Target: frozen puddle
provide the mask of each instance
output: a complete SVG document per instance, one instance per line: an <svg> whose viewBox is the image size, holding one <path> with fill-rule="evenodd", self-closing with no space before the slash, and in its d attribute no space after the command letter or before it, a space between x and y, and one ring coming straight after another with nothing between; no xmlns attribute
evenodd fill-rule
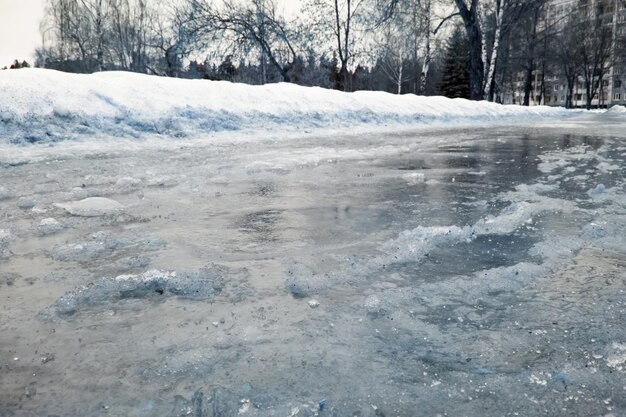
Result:
<svg viewBox="0 0 626 417"><path fill-rule="evenodd" d="M524 126L414 134L372 135L210 144L161 148L134 144L127 152L72 157L71 147L36 149L36 161L0 167L0 289L2 316L0 323L0 415L168 416L366 416L465 415L469 416L560 415L618 416L626 413L626 295L626 168L623 162L623 132L617 127L604 137L597 137L597 126L591 123L556 128ZM21 147L20 157L27 160L29 147Z"/></svg>

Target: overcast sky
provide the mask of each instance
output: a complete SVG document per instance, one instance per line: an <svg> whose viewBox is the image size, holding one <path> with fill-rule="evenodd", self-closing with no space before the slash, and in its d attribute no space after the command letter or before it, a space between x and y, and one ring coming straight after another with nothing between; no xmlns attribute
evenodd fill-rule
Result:
<svg viewBox="0 0 626 417"><path fill-rule="evenodd" d="M43 15L45 0L0 0L0 68L11 64L14 59L24 60L25 59L32 64L34 49L40 45L41 41L39 33L39 24Z"/></svg>

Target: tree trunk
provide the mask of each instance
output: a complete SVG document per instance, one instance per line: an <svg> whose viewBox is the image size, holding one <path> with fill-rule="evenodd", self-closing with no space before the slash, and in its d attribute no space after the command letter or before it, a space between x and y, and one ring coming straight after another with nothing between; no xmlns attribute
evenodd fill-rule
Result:
<svg viewBox="0 0 626 417"><path fill-rule="evenodd" d="M420 86L419 91L423 96L426 92L427 82L428 73L431 60L431 47L430 43L431 39L431 19L430 15L431 9L431 0L425 0L425 7L424 14L425 12L424 20L425 18L424 27L424 41L425 45L424 50L424 55L421 74L420 75Z"/></svg>
<svg viewBox="0 0 626 417"><path fill-rule="evenodd" d="M524 87L524 93L523 106L530 106L530 97L533 87L533 75L534 61L531 57L528 61L526 68Z"/></svg>
<svg viewBox="0 0 626 417"><path fill-rule="evenodd" d="M339 72L338 89L342 91L346 91L346 93L349 89L348 82L348 72L347 63L342 60L340 70Z"/></svg>
<svg viewBox="0 0 626 417"><path fill-rule="evenodd" d="M533 88L533 74L535 66L535 43L537 39L537 26L540 15L541 7L536 7L533 15L531 36L528 42L527 56L524 89L524 99L523 106L530 106L530 98Z"/></svg>
<svg viewBox="0 0 626 417"><path fill-rule="evenodd" d="M479 28L475 24L470 24L468 27L466 24L466 31L469 39L470 55L470 98L473 100L484 100L484 94L483 85L484 81L484 65L482 59L482 54L481 50L482 46L482 35Z"/></svg>
<svg viewBox="0 0 626 417"><path fill-rule="evenodd" d="M397 85L397 93L398 95L402 94L403 71L403 65L404 63L402 57L400 57L398 72Z"/></svg>
<svg viewBox="0 0 626 417"><path fill-rule="evenodd" d="M499 49L501 32L502 26L502 16L505 5L506 0L497 1L496 12L496 27L492 52L491 60L489 66L488 73L486 81L486 85L488 100L493 102L493 97L494 77L496 66Z"/></svg>
<svg viewBox="0 0 626 417"><path fill-rule="evenodd" d="M97 71L102 71L104 68L104 50L103 52L104 44L104 37L102 7L102 1L100 0L96 3L95 20L97 42L96 55Z"/></svg>
<svg viewBox="0 0 626 417"><path fill-rule="evenodd" d="M485 76L484 71L483 48L483 43L482 30L480 25L477 7L478 5L478 0L472 0L470 9L468 9L464 0L454 0L456 5L463 20L469 43L469 53L470 57L469 61L470 71L470 98L473 100L484 100L484 84Z"/></svg>
<svg viewBox="0 0 626 417"><path fill-rule="evenodd" d="M566 100L565 107L569 109L573 107L573 96L574 92L573 92L575 81L572 77L568 77L567 82L567 87Z"/></svg>

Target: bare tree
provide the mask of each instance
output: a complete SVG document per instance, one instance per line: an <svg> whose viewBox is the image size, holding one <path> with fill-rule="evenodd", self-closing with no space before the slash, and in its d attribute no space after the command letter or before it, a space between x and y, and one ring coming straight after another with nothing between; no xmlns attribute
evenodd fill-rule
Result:
<svg viewBox="0 0 626 417"><path fill-rule="evenodd" d="M523 62L524 78L523 105L530 106L530 98L533 88L533 75L537 67L538 52L543 52L544 55L541 61L543 67L540 76L545 77L545 55L547 40L552 31L551 26L547 26L544 21L543 27L539 27L541 17L545 6L548 0L537 0L533 2L532 7L527 15L520 22L519 28L521 33L519 33L523 40Z"/></svg>
<svg viewBox="0 0 626 417"><path fill-rule="evenodd" d="M121 69L137 72L145 72L149 63L149 59L151 35L156 19L156 12L149 7L148 0L110 0L110 15L109 42L112 58L116 62L116 66Z"/></svg>
<svg viewBox="0 0 626 417"><path fill-rule="evenodd" d="M580 63L581 61L579 43L581 34L579 30L579 23L575 15L570 15L565 24L554 39L555 47L555 51L559 69L566 82L566 93L565 108L573 108L573 99L574 91L580 72Z"/></svg>
<svg viewBox="0 0 626 417"><path fill-rule="evenodd" d="M376 29L372 31L377 49L379 63L383 71L396 86L396 93L401 94L403 90L403 84L412 81L413 93L419 93L426 88L419 89L425 81L428 68L423 72L419 63L420 49L425 48L422 52L428 56L424 64L428 66L430 62L430 47L429 40L422 46L422 38L426 31L430 37L430 31L423 28L424 19L422 6L419 0L398 0L395 5L391 14L379 16ZM387 13L391 12L387 8Z"/></svg>
<svg viewBox="0 0 626 417"><path fill-rule="evenodd" d="M79 62L81 71L102 70L104 58L104 12L101 5L89 3L85 0L49 0L46 10L46 15L41 28L43 34L49 43L55 44L48 52L60 60Z"/></svg>
<svg viewBox="0 0 626 417"><path fill-rule="evenodd" d="M206 0L188 0L193 14L192 19L196 27L196 31L207 36L214 36L222 32L233 37L235 42L242 48L251 47L256 48L260 51L262 63L266 59L273 65L280 74L285 82L291 81L290 72L293 68L297 55L295 43L296 35L290 28L285 18L278 13L278 8L274 0L247 0L243 2L236 2L232 0L227 0L219 7L213 3Z"/></svg>
<svg viewBox="0 0 626 417"><path fill-rule="evenodd" d="M423 0L422 19L422 27L424 42L423 59L420 76L419 92L422 94L426 93L429 71L432 58L431 55L431 39L434 34L435 36L437 32L433 32L431 27L432 23L432 0ZM417 23L417 18L414 11L414 24Z"/></svg>
<svg viewBox="0 0 626 417"><path fill-rule="evenodd" d="M179 77L183 69L183 62L192 52L195 42L196 31L190 18L189 9L170 4L167 12L161 10L157 18L152 22L153 28L149 46L159 53L159 58L156 65L147 65L147 69L154 74L172 77Z"/></svg>
<svg viewBox="0 0 626 417"><path fill-rule="evenodd" d="M305 8L312 22L311 32L317 37L317 42L330 43L333 55L337 57L339 68L335 85L336 90L350 91L349 79L350 74L349 69L358 53L358 44L366 28L373 28L380 22L372 21L379 18L372 19L374 2L370 0L308 0ZM360 46L365 47L362 41ZM393 14L390 10L388 15Z"/></svg>
<svg viewBox="0 0 626 417"><path fill-rule="evenodd" d="M584 3L580 9L580 17L578 26L581 36L578 44L580 51L580 71L584 81L585 87L586 101L585 105L587 110L591 109L593 98L597 97L599 106L602 98L599 93L600 88L604 79L608 72L611 65L613 32L612 21L607 17L608 7L605 1L600 0L592 5Z"/></svg>

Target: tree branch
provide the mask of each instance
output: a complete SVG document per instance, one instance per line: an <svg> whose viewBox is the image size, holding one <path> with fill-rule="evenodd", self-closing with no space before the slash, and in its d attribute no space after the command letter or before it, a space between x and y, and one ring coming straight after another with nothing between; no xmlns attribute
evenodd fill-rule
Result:
<svg viewBox="0 0 626 417"><path fill-rule="evenodd" d="M457 16L460 16L461 14L460 12L456 12L444 18L435 29L432 33L434 34L432 35L436 35L437 33L447 21Z"/></svg>

